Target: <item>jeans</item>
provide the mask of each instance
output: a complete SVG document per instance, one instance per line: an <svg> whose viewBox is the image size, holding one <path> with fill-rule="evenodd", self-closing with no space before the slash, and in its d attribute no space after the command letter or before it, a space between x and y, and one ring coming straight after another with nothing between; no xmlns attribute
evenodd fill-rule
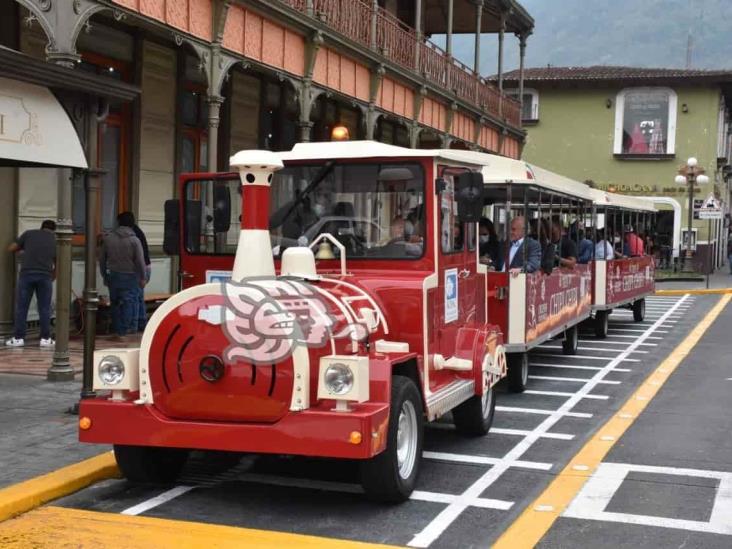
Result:
<svg viewBox="0 0 732 549"><path fill-rule="evenodd" d="M124 336L128 333L133 333L137 330L138 314L138 298L139 282L136 274L132 273L123 273L110 271L108 275L107 284L109 288L110 294L112 321L112 328L115 333L120 336Z"/></svg>
<svg viewBox="0 0 732 549"><path fill-rule="evenodd" d="M139 331L143 331L146 325L147 319L147 313L144 294L144 288L140 288L138 284L138 293L137 316L137 322L136 329ZM151 275L151 265L147 265L145 271L145 277L146 283L150 281Z"/></svg>
<svg viewBox="0 0 732 549"><path fill-rule="evenodd" d="M16 306L14 324L14 338L25 339L27 317L28 311L34 291L37 299L38 312L40 319L40 335L43 340L51 337L50 320L50 311L52 295L52 279L49 273L21 272L18 279L16 299Z"/></svg>

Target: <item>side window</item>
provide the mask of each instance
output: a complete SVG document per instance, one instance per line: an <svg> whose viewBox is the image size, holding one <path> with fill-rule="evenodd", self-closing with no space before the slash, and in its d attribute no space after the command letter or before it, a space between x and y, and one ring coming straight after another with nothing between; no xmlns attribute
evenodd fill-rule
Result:
<svg viewBox="0 0 732 549"><path fill-rule="evenodd" d="M462 229L457 216L457 202L455 192L455 184L454 177L448 173L442 174L445 182L445 187L440 194L440 230L441 246L442 252L446 254L455 253L463 250L464 239L463 238Z"/></svg>

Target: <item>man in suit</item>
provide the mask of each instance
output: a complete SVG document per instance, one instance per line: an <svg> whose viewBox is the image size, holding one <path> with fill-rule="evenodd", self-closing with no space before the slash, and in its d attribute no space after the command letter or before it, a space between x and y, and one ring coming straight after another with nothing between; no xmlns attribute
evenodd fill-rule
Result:
<svg viewBox="0 0 732 549"><path fill-rule="evenodd" d="M510 233L511 245L509 251L508 267L509 271L515 273L520 272L525 268L525 272L531 273L536 271L540 268L542 252L540 244L531 238L525 237L525 218L522 216L518 216L512 219L510 226ZM524 266L524 257L525 253L524 248L526 248L526 263Z"/></svg>

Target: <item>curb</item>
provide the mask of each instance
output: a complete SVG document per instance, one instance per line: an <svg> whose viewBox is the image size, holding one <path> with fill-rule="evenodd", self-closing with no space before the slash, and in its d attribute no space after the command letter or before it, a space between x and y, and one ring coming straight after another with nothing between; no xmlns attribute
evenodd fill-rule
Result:
<svg viewBox="0 0 732 549"><path fill-rule="evenodd" d="M97 456L56 470L49 473L8 487L0 490L0 522L21 514L37 507L51 500L68 495L99 481L120 476L112 451L106 452Z"/></svg>
<svg viewBox="0 0 732 549"><path fill-rule="evenodd" d="M655 295L677 296L689 294L690 295L713 295L732 294L732 288L718 288L716 289L685 289L663 290L656 290Z"/></svg>

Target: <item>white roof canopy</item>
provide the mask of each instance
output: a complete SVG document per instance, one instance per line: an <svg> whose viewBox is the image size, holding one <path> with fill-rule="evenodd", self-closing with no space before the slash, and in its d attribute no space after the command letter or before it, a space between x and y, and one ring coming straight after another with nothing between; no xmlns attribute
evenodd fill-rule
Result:
<svg viewBox="0 0 732 549"><path fill-rule="evenodd" d="M599 209L604 206L615 208L638 211L649 212L653 212L657 211L653 203L649 200L637 197L606 192L592 188L593 199Z"/></svg>
<svg viewBox="0 0 732 549"><path fill-rule="evenodd" d="M82 168L88 167L85 155L77 133L66 112L53 94L45 87L0 77L0 165L39 166L52 166Z"/></svg>

